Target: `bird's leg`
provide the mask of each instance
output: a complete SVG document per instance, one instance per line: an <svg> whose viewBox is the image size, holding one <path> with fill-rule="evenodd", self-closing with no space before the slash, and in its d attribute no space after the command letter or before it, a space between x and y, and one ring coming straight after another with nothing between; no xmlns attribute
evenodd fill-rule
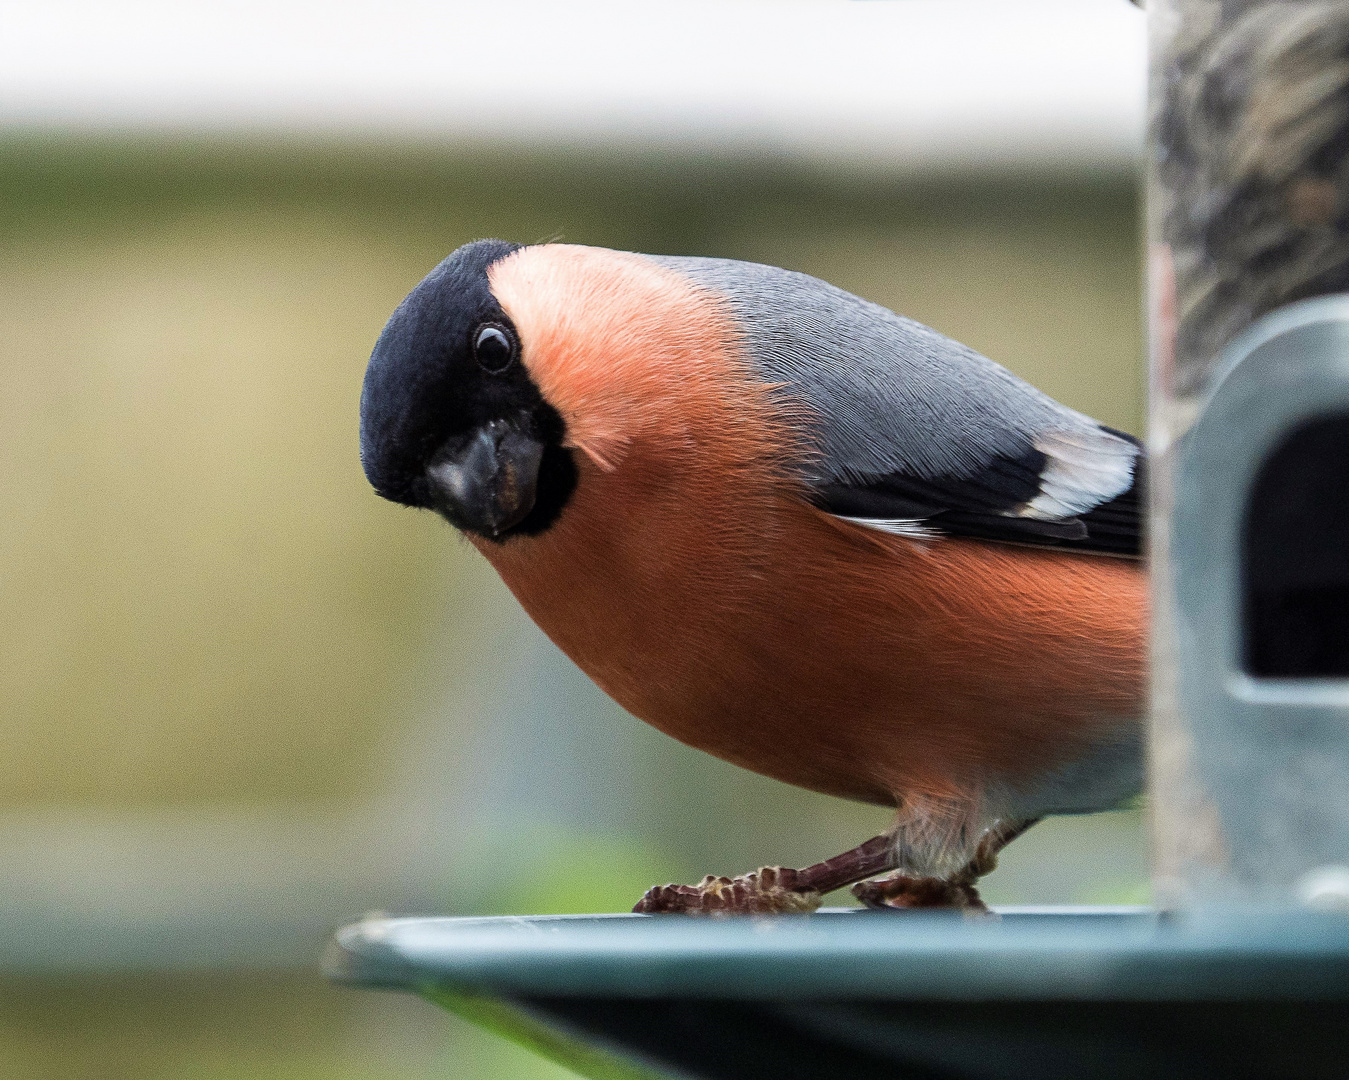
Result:
<svg viewBox="0 0 1349 1080"><path fill-rule="evenodd" d="M853 886L852 892L866 907L878 909L938 908L984 912L988 910L975 887L976 881L996 868L998 855L1001 850L1037 822L1039 818L1030 820L999 822L983 836L970 860L949 878L919 877L897 874L876 880L863 881Z"/></svg>
<svg viewBox="0 0 1349 1080"><path fill-rule="evenodd" d="M819 907L826 893L891 869L898 865L893 836L884 833L843 854L800 870L780 867L767 867L735 878L706 876L698 885L665 885L652 887L632 910L638 913L679 913L708 915L809 913Z"/></svg>

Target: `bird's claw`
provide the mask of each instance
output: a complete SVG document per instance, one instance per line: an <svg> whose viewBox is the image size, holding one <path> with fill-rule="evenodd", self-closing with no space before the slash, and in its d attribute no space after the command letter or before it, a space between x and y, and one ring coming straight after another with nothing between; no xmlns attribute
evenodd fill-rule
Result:
<svg viewBox="0 0 1349 1080"><path fill-rule="evenodd" d="M882 878L860 882L852 887L852 893L865 907L882 910L926 908L935 908L983 914L989 911L972 883L927 877L913 877L896 874Z"/></svg>
<svg viewBox="0 0 1349 1080"><path fill-rule="evenodd" d="M738 914L807 914L817 909L823 900L816 889L796 887L797 870L778 867L763 867L757 871L733 878L708 876L696 886L669 884L650 888L634 908L634 912L647 914L666 913L719 916Z"/></svg>

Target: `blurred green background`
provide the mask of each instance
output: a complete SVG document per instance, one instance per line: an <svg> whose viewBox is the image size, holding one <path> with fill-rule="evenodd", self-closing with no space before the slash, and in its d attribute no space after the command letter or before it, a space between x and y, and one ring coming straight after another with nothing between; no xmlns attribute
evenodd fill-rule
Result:
<svg viewBox="0 0 1349 1080"><path fill-rule="evenodd" d="M329 989L313 971L327 929L368 909L454 913L626 910L650 883L823 859L879 831L887 814L790 789L704 757L620 714L530 625L483 562L438 519L378 501L363 480L356 452L356 400L368 351L396 302L446 253L477 236L576 242L651 252L720 255L802 269L918 319L994 357L1053 395L1113 426L1140 432L1142 394L1137 205L1131 176L990 172L963 179L701 156L460 151L376 142L9 135L0 144L0 479L6 510L0 530L0 725L0 1074L43 1079L528 1077L563 1074L414 1000ZM1136 811L1045 823L1010 848L984 892L993 902L1136 902L1146 897L1144 850Z"/></svg>

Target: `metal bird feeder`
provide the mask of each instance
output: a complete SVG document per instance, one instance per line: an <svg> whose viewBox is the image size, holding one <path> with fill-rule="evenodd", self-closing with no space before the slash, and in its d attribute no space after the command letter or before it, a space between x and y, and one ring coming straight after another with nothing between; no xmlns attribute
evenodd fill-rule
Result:
<svg viewBox="0 0 1349 1080"><path fill-rule="evenodd" d="M935 914L826 910L810 916L706 920L674 915L374 920L339 931L330 950L328 971L343 982L413 991L597 1080L634 1080L670 1076L741 1080L864 1076L1063 1080L1085 1078L1343 1076L1349 978L1349 918L1315 913L1226 914L1170 919L1142 910L1006 910L999 920Z"/></svg>
<svg viewBox="0 0 1349 1080"><path fill-rule="evenodd" d="M1349 4L1300 0L1153 0L1149 226L1153 245L1152 544L1155 609L1151 789L1158 909L1005 909L999 918L825 910L814 915L716 920L644 916L368 920L337 932L327 968L339 982L412 990L592 1077L802 1078L856 1076L995 1078L1346 1076L1349 1058L1349 293L1349 202Z"/></svg>
<svg viewBox="0 0 1349 1080"><path fill-rule="evenodd" d="M1175 696L1159 727L1159 768L1181 772L1173 790L1186 793L1188 821L1162 814L1157 820L1174 862L1162 883L1169 903L1349 904L1349 547L1349 295L1299 302L1263 318L1233 345L1216 372L1199 414L1174 452L1168 576L1159 582L1174 621Z"/></svg>

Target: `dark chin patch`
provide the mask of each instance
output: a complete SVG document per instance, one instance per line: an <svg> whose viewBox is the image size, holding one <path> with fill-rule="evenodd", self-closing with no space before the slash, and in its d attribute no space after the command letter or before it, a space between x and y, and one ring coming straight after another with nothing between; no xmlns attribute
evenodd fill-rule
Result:
<svg viewBox="0 0 1349 1080"><path fill-rule="evenodd" d="M559 414L550 406L540 401L532 413L535 429L545 444L538 475L535 504L529 513L513 527L496 536L477 535L497 543L503 543L516 536L537 536L547 531L560 516L575 490L579 475L573 451L562 445L565 437L565 425ZM452 525L461 527L445 514Z"/></svg>
<svg viewBox="0 0 1349 1080"><path fill-rule="evenodd" d="M517 331L491 292L487 271L519 246L498 240L481 240L461 247L431 272L395 310L374 349L364 382L361 404L361 459L368 479L382 497L410 506L439 509L425 473L434 455L449 442L472 433L494 419L528 416L545 448L540 467L535 505L524 519L495 539L542 533L557 519L576 487L578 472L571 452L562 446L566 430L560 416L543 398L518 359L501 367L484 369L474 357L474 335L485 323L503 328L518 339Z"/></svg>
<svg viewBox="0 0 1349 1080"><path fill-rule="evenodd" d="M524 519L497 539L504 541L513 536L536 536L546 531L560 516L576 487L578 472L572 450L551 443L545 449L540 467L537 496L534 507Z"/></svg>

